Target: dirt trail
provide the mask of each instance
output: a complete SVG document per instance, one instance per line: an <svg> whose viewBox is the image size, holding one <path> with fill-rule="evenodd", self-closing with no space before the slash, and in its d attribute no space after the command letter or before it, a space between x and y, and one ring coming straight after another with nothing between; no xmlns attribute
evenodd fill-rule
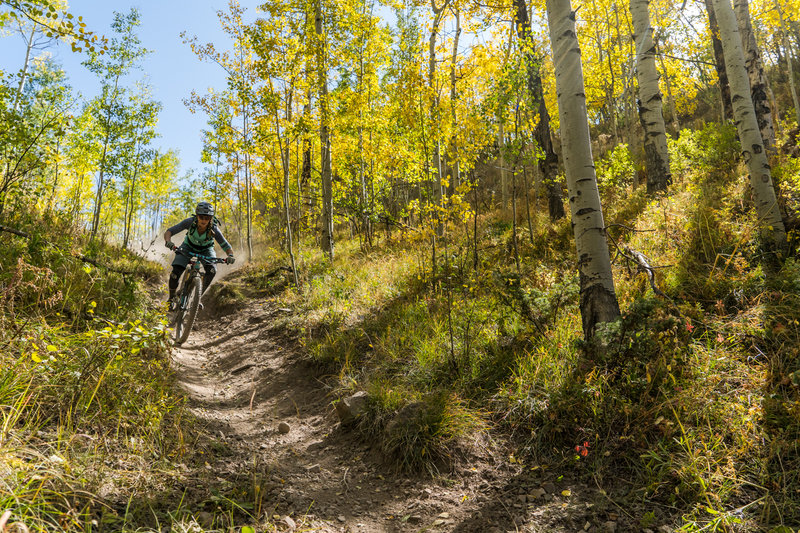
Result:
<svg viewBox="0 0 800 533"><path fill-rule="evenodd" d="M241 501L253 502L255 512L264 511L279 530L350 532L459 531L492 532L521 531L634 531L642 528L627 529L623 512L596 491L570 486L554 472L508 461L507 451L494 465L489 459L436 478L398 476L364 438L338 424L329 389L290 340L269 326L280 310L253 301L245 309L227 316L199 321L187 342L173 353L180 385L186 390L191 411L205 426L210 445L206 454L206 482L233 493L241 489Z"/></svg>

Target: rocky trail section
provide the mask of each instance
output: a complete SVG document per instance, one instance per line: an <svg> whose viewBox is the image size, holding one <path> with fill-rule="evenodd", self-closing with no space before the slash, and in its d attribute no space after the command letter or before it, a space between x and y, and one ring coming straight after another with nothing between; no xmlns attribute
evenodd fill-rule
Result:
<svg viewBox="0 0 800 533"><path fill-rule="evenodd" d="M482 460L436 478L408 476L396 473L382 458L375 443L340 425L329 388L297 347L269 324L281 311L253 301L244 309L224 317L199 321L187 342L173 353L180 386L186 391L190 410L202 426L201 437L196 443L202 458L185 497L203 500L198 494L208 492L205 503L216 500L235 501L239 509L254 516L267 516L269 521L251 525L258 531L265 529L335 532L405 532L428 531L498 532L514 531L563 532L644 531L637 522L600 490L574 486L548 470L508 460L508 452ZM204 511L195 516L202 527L214 528L213 513Z"/></svg>

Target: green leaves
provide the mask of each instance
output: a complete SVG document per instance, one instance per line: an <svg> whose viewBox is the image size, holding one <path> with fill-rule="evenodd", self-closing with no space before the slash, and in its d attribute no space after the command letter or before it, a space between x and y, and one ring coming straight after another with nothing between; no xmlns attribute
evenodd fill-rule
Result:
<svg viewBox="0 0 800 533"><path fill-rule="evenodd" d="M25 24L29 24L46 36L67 40L74 39L70 44L72 52L82 52L84 48L88 51L103 54L107 48L105 36L99 38L95 33L85 30L86 24L81 21L77 26L73 23L74 15L61 6L66 4L56 0L1 0L0 5L6 6L9 10L6 15ZM95 44L102 44L102 48L96 48ZM2 20L0 20L0 27L2 27Z"/></svg>

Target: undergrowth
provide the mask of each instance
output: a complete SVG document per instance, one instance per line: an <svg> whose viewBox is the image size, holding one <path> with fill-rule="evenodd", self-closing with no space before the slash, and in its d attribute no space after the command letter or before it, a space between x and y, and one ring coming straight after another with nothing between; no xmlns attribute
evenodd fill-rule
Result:
<svg viewBox="0 0 800 533"><path fill-rule="evenodd" d="M94 528L124 529L128 512L137 509L136 502L161 480L148 474L154 466L167 464L183 453L183 400L172 392L167 330L161 314L149 302L145 287L161 268L97 240L92 244L64 217L51 213L18 212L2 223L29 235L25 238L5 232L0 235L0 473L0 509L11 511L6 518L6 527L36 531L87 530ZM97 265L83 261L80 256L91 258Z"/></svg>

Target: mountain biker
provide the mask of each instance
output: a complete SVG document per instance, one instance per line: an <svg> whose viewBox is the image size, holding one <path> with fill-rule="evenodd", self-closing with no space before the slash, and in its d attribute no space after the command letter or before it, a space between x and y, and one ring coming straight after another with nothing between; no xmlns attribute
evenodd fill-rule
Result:
<svg viewBox="0 0 800 533"><path fill-rule="evenodd" d="M179 247L191 253L212 257L216 257L214 249L214 240L218 243L227 254L226 264L233 264L235 260L232 247L225 238L216 223L214 206L207 202L199 202L196 207L194 216L185 219L165 231L164 238L166 247L171 250L175 250L176 246L171 240L173 235L182 231L188 230L183 242ZM173 269L169 279L169 311L174 311L176 304L175 294L178 287L180 278L189 263L189 257L177 253L172 263ZM203 293L207 289L216 274L216 270L213 264L204 263L205 272L202 285Z"/></svg>

